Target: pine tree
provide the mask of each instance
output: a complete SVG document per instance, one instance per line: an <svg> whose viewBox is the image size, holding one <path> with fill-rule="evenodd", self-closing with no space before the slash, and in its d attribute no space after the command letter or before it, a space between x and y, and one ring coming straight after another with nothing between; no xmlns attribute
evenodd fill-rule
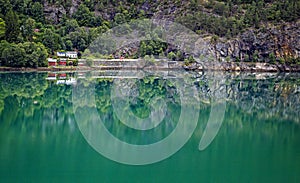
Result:
<svg viewBox="0 0 300 183"><path fill-rule="evenodd" d="M19 35L20 31L19 19L16 13L11 9L11 11L10 9L6 15L5 19L6 25L6 30L5 34L6 36L6 40L10 42L16 42Z"/></svg>

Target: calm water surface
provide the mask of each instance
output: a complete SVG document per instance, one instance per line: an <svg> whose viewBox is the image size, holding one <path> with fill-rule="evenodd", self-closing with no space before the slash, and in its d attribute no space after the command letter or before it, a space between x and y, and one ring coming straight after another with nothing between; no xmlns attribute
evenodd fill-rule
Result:
<svg viewBox="0 0 300 183"><path fill-rule="evenodd" d="M300 74L242 74L208 73L169 73L165 72L152 74L114 73L88 72L86 73L0 73L0 182L193 182L300 182ZM123 148L103 136L101 132L93 129L103 125L108 133L123 142L139 146L158 143L173 135L182 120L185 125L181 130L185 133L186 129L193 129L191 120L197 122L191 136L176 153L155 163L136 166L113 161L100 152L96 142L107 142L110 153L126 159L127 154ZM214 110L214 104L225 104L224 113L216 124L212 124L212 142L203 150L199 151L199 143L210 119L221 114L220 109ZM146 130L140 130L127 126L135 119L150 119L147 124L153 125L158 119L159 123ZM160 149L162 153L168 151L172 144L168 144ZM116 95L117 90L126 96L128 100ZM193 93L187 93L186 88L192 88ZM182 102L180 91L186 96ZM193 110L190 114L184 109Z"/></svg>

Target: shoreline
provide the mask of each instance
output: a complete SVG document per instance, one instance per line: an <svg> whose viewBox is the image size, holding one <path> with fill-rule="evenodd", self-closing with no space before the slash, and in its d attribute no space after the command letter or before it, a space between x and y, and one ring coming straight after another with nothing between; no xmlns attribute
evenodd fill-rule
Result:
<svg viewBox="0 0 300 183"><path fill-rule="evenodd" d="M42 72L71 71L80 71L115 70L174 70L183 69L189 71L209 71L232 72L290 72L300 72L300 65L294 64L295 65L279 64L260 63L242 62L209 62L193 63L188 65L184 65L183 62L177 61L174 66L170 66L152 65L145 67L140 66L139 64L135 65L125 66L115 65L111 65L91 66L93 67L85 66L71 66L47 67L29 68L21 67L23 68L7 67L0 67L0 72ZM107 62L111 62L108 59Z"/></svg>
<svg viewBox="0 0 300 183"><path fill-rule="evenodd" d="M300 65L298 64L293 64L289 65L285 64L278 64L280 63L274 64L258 62L203 62L201 63L194 63L187 66L183 66L186 70L205 71L210 71L208 70L214 71L235 72L288 72L300 72Z"/></svg>

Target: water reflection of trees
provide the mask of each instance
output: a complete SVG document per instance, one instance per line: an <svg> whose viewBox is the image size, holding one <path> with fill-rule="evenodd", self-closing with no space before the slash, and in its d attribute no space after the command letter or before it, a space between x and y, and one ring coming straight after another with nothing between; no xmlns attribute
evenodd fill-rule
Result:
<svg viewBox="0 0 300 183"><path fill-rule="evenodd" d="M65 133L76 129L76 123L73 116L72 97L72 86L64 85L58 85L54 82L45 80L47 73L13 73L11 74L0 74L0 125L9 128L12 126L20 131L33 133L39 132L43 136L51 135L54 133ZM229 123L232 127L237 129L248 124L245 124L246 118L258 119L256 123L260 121L278 121L295 122L299 123L300 115L300 92L300 78L298 74L278 75L274 75L257 78L257 75L242 75L222 74L223 82L214 86L214 90L219 90L226 93L228 106L226 111L225 122ZM166 125L149 133L149 137L153 134L159 134L154 141L164 137L170 133L175 127L180 114L180 103L173 85L166 80L148 77L134 82L137 86L135 103L130 106L134 111L135 114L145 118L149 113L147 106L153 96L159 96L167 99L169 112L166 117L170 119ZM96 83L96 93L95 97L98 111L107 128L113 133L121 138L131 133L131 129L124 127L114 114L111 102L111 95L112 79L98 79ZM196 74L190 78L197 88L200 95L200 110L205 110L205 115L209 114L209 108L213 94L209 78L206 74L198 75ZM87 86L90 81L85 79L77 80ZM131 143L147 143L138 140ZM135 137L143 135L137 133ZM271 127L277 128L276 124Z"/></svg>
<svg viewBox="0 0 300 183"><path fill-rule="evenodd" d="M152 110L150 106L154 99L162 99L166 102L167 108L166 115L163 121L154 129L143 131L138 131L128 127L122 123L122 119L118 119L113 108L111 98L112 82L107 80L101 82L96 85L96 95L95 95L98 112L101 119L110 132L117 137L123 140L134 144L153 143L162 139L173 131L178 121L180 113L180 106L178 94L172 82L164 79L159 79L155 77L148 77L141 79L132 79L122 80L122 84L117 87L121 87L122 91L128 94L130 102L125 107L133 112L137 116L143 119L149 117Z"/></svg>
<svg viewBox="0 0 300 183"><path fill-rule="evenodd" d="M72 107L71 86L57 85L49 81L46 81L47 73L14 73L12 74L0 74L0 105L0 123L4 129L7 128L13 128L18 133L32 133L41 137L44 137L58 133L64 132L65 134L71 132L68 130L73 130L77 127L72 115Z"/></svg>

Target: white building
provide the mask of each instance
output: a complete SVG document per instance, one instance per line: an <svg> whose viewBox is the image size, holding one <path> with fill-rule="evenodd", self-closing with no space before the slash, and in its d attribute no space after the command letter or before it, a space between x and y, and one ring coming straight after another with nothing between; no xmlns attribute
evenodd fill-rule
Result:
<svg viewBox="0 0 300 183"><path fill-rule="evenodd" d="M75 52L66 52L66 57L70 58L71 59L75 59L79 56L77 56L77 52L73 51Z"/></svg>
<svg viewBox="0 0 300 183"><path fill-rule="evenodd" d="M60 57L66 57L66 53L64 52L57 52L57 56Z"/></svg>
<svg viewBox="0 0 300 183"><path fill-rule="evenodd" d="M67 52L57 52L57 57L66 57L71 59L75 59L78 58L77 53L76 51L69 51Z"/></svg>

